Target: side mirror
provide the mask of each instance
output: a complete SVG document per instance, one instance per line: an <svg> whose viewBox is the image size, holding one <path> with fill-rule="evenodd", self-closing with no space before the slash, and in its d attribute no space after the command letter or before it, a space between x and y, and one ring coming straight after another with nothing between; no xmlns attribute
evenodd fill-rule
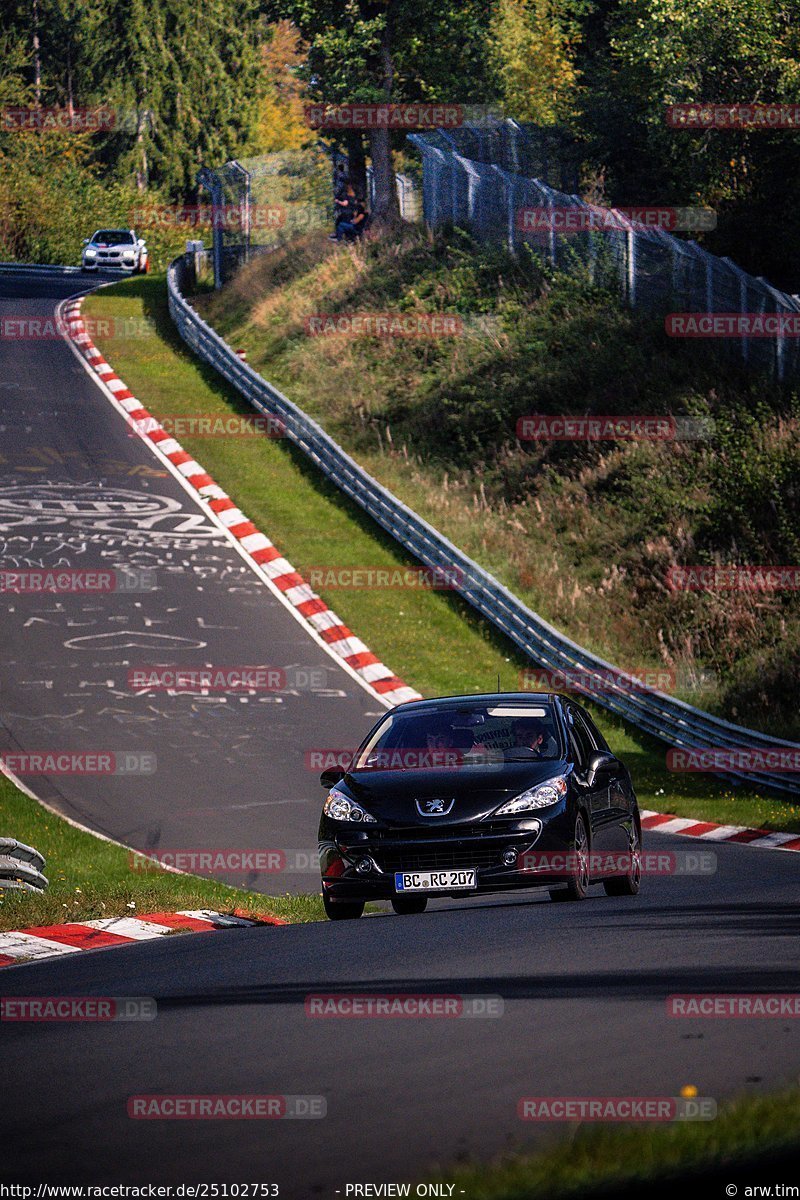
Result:
<svg viewBox="0 0 800 1200"><path fill-rule="evenodd" d="M345 776L345 771L339 768L329 768L321 772L320 779L320 784L327 789L334 787Z"/></svg>
<svg viewBox="0 0 800 1200"><path fill-rule="evenodd" d="M589 758L586 773L587 785L591 786L612 776L621 766L619 759L609 751L596 751Z"/></svg>
<svg viewBox="0 0 800 1200"><path fill-rule="evenodd" d="M141 238L139 238L137 243L139 247L144 247L145 245L145 240Z"/></svg>
<svg viewBox="0 0 800 1200"><path fill-rule="evenodd" d="M89 245L90 243L90 239L86 238L84 238L82 244L85 245Z"/></svg>

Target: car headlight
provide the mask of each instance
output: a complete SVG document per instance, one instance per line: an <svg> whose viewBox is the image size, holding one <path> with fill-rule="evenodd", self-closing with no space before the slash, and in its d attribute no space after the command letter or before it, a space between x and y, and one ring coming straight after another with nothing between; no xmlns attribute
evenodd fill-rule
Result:
<svg viewBox="0 0 800 1200"><path fill-rule="evenodd" d="M361 806L338 789L333 787L323 805L323 812L334 819L344 821L371 823L376 823L376 819Z"/></svg>
<svg viewBox="0 0 800 1200"><path fill-rule="evenodd" d="M505 803L495 812L494 816L513 815L546 807L558 802L567 793L567 781L562 775L536 785Z"/></svg>
<svg viewBox="0 0 800 1200"><path fill-rule="evenodd" d="M91 248L87 248L84 252L85 258L92 258L96 257L97 251Z"/></svg>

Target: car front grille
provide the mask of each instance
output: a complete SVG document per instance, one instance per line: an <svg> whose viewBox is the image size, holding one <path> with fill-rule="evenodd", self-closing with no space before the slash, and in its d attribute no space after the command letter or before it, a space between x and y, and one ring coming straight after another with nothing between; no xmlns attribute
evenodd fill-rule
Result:
<svg viewBox="0 0 800 1200"><path fill-rule="evenodd" d="M455 844L451 845L395 847L382 847L373 851L372 856L380 869L387 872L402 870L407 871L468 868L473 867L486 867L500 865L500 850L472 845Z"/></svg>

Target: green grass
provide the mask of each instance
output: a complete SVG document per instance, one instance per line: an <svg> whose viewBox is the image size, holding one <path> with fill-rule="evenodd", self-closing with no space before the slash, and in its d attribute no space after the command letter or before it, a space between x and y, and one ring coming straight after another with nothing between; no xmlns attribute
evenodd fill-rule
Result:
<svg viewBox="0 0 800 1200"><path fill-rule="evenodd" d="M455 1185L454 1196L463 1191L472 1200L564 1200L601 1196L613 1187L641 1184L645 1196L648 1183L666 1185L669 1175L694 1169L729 1168L731 1182L737 1181L737 1167L764 1165L764 1181L770 1180L770 1156L795 1151L800 1154L800 1091L788 1090L771 1095L741 1098L721 1108L716 1119L706 1122L683 1122L670 1125L582 1127L574 1137L536 1155L509 1157L489 1166L465 1166L440 1177Z"/></svg>
<svg viewBox="0 0 800 1200"><path fill-rule="evenodd" d="M276 916L293 923L323 919L322 901L317 895L270 897L230 887L209 879L157 870L142 872L132 869L130 851L76 828L19 790L4 776L0 774L0 832L38 849L46 858L45 874L50 884L44 894L0 890L0 931L64 922L190 909L210 909L223 913L241 912L258 916Z"/></svg>
<svg viewBox="0 0 800 1200"><path fill-rule="evenodd" d="M359 509L332 486L286 441L264 439L185 438L181 442L297 567L327 564L385 566L414 565L412 560ZM337 613L396 673L426 696L494 690L498 677L504 690L517 690L521 671L529 664L514 647L455 594L426 590L324 591L320 592ZM156 417L252 414L251 408L210 369L199 363L179 339L168 317L163 278L131 279L89 297L83 311L98 319L150 317L156 325L147 339L97 338L99 347L137 397ZM665 746L595 706L590 707L611 746L629 765L642 807L715 821L783 830L800 830L800 807L752 790L727 787L704 775L680 776L665 770Z"/></svg>

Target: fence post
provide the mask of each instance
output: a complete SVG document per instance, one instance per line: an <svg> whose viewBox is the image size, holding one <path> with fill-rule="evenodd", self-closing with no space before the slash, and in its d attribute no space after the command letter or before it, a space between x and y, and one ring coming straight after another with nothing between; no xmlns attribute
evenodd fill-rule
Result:
<svg viewBox="0 0 800 1200"><path fill-rule="evenodd" d="M238 160L232 160L228 165L234 171L239 173L241 180L239 191L239 206L243 245L243 259L245 263L250 261L251 237L251 179L250 172L246 170Z"/></svg>
<svg viewBox="0 0 800 1200"><path fill-rule="evenodd" d="M681 244L678 239L672 238L670 242L671 278L671 285L672 305L675 306L679 299L680 288L679 284L680 276L679 266L682 252L680 248Z"/></svg>
<svg viewBox="0 0 800 1200"><path fill-rule="evenodd" d="M221 182L216 173L204 167L199 170L196 179L198 186L206 188L209 192L211 197L212 219L212 249L215 291L222 287L222 230L217 217L217 212L221 205Z"/></svg>
<svg viewBox="0 0 800 1200"><path fill-rule="evenodd" d="M706 304L706 312L711 313L715 311L714 300L714 281L713 277L714 263L713 256L703 251L705 258L705 282Z"/></svg>
<svg viewBox="0 0 800 1200"><path fill-rule="evenodd" d="M636 278L637 261L636 230L629 221L626 237L627 255L627 299L630 307L635 307L637 299Z"/></svg>
<svg viewBox="0 0 800 1200"><path fill-rule="evenodd" d="M773 356L773 369L778 380L783 381L785 373L785 340L780 319L785 311L790 311L789 306L784 304L784 296L763 277L757 277L757 281L773 301L776 316L779 322L779 331L776 335L775 342L775 350ZM764 300L764 311L766 308L766 294Z"/></svg>
<svg viewBox="0 0 800 1200"><path fill-rule="evenodd" d="M557 265L557 244L554 217L554 204L551 191L545 183L547 200L548 220L548 249L550 261L555 268Z"/></svg>
<svg viewBox="0 0 800 1200"><path fill-rule="evenodd" d="M516 254L516 210L517 194L516 181L518 177L493 163L492 168L500 182L505 200L506 232L506 241L508 249L511 254Z"/></svg>
<svg viewBox="0 0 800 1200"><path fill-rule="evenodd" d="M722 261L737 278L739 285L739 315L744 316L747 311L747 274L735 263L729 257L723 257ZM743 333L741 339L741 354L744 362L749 362L749 338Z"/></svg>
<svg viewBox="0 0 800 1200"><path fill-rule="evenodd" d="M517 175L513 173L506 173L507 187L506 195L507 199L508 231L508 247L511 254L515 256L517 251L516 226L517 196Z"/></svg>

